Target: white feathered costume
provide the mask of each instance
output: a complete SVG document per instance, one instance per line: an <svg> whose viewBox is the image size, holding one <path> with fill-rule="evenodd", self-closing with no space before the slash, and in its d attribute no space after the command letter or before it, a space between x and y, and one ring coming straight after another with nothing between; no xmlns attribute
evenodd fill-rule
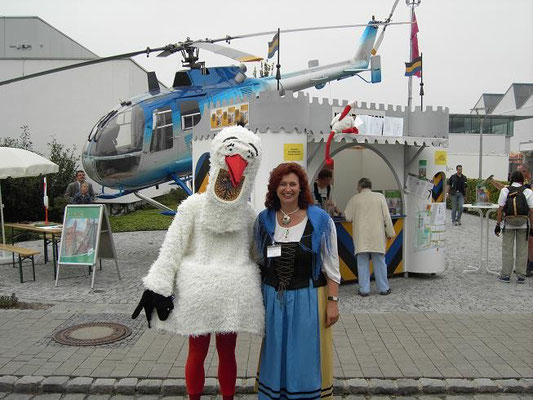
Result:
<svg viewBox="0 0 533 400"><path fill-rule="evenodd" d="M264 312L260 284L260 274L256 264L251 260L250 249L253 238L253 225L255 213L248 201L260 162L261 152L260 140L256 135L244 128L236 126L224 129L213 139L210 155L210 177L206 192L190 196L178 206L177 214L167 233L158 257L143 280L145 288L164 296L175 295L174 308L166 321L159 321L154 312L155 324L157 328L188 336L195 336L209 333L244 332L262 335L264 328Z"/></svg>

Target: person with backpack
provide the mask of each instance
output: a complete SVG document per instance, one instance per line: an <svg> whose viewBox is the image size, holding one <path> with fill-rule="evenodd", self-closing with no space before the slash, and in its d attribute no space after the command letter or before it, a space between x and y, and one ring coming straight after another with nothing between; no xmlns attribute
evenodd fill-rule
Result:
<svg viewBox="0 0 533 400"><path fill-rule="evenodd" d="M517 278L517 283L524 283L526 272L526 262L528 255L528 244L529 236L533 236L533 191L524 186L524 177L521 171L514 171L510 177L510 186L501 189L498 201L497 223L495 229L495 233L498 237L503 231L502 258L502 269L498 279L503 282L510 282L510 277L514 267ZM503 219L504 225L503 230L500 226Z"/></svg>
<svg viewBox="0 0 533 400"><path fill-rule="evenodd" d="M461 225L461 219L463 208L464 200L466 196L467 184L467 178L462 173L462 165L456 165L456 174L454 174L448 179L447 186L447 196L451 198L451 219L453 225Z"/></svg>

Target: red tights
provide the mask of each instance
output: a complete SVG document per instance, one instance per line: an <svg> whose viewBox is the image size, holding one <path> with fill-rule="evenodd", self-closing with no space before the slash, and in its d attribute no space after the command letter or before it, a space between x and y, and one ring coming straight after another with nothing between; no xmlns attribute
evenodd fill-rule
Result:
<svg viewBox="0 0 533 400"><path fill-rule="evenodd" d="M207 355L210 341L210 334L194 337L189 337L189 351L185 369L186 385L190 400L198 400L203 390L205 379L204 361ZM219 383L224 400L232 399L235 391L237 368L235 356L235 352L237 333L231 333L227 334L216 334L216 346L219 358L218 373L218 377Z"/></svg>

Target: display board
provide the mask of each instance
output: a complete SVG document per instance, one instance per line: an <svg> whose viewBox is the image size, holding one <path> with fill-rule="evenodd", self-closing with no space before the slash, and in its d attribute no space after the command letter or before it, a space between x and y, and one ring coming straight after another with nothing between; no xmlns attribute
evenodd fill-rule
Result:
<svg viewBox="0 0 533 400"><path fill-rule="evenodd" d="M99 260L106 259L114 259L116 266L118 275L120 280L120 274L109 221L104 204L90 204L88 205L67 205L64 215L63 228L58 260L58 268L56 278L56 287L59 276L59 266L64 265L73 265L94 266ZM91 288L94 286L95 267L92 270L93 274Z"/></svg>

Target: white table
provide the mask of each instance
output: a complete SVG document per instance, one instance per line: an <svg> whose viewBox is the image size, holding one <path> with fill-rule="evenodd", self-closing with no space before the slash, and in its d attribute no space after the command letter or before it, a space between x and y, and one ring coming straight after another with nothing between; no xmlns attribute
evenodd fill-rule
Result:
<svg viewBox="0 0 533 400"><path fill-rule="evenodd" d="M479 266L469 266L462 272L473 272L481 270L484 266L483 251L485 246L485 268L488 273L499 274L499 271L491 270L489 267L489 257L488 253L489 245L489 215L497 211L499 207L498 204L477 205L473 204L464 204L463 207L478 212L480 219L480 241L479 262ZM483 214L484 209L486 211L484 217Z"/></svg>

